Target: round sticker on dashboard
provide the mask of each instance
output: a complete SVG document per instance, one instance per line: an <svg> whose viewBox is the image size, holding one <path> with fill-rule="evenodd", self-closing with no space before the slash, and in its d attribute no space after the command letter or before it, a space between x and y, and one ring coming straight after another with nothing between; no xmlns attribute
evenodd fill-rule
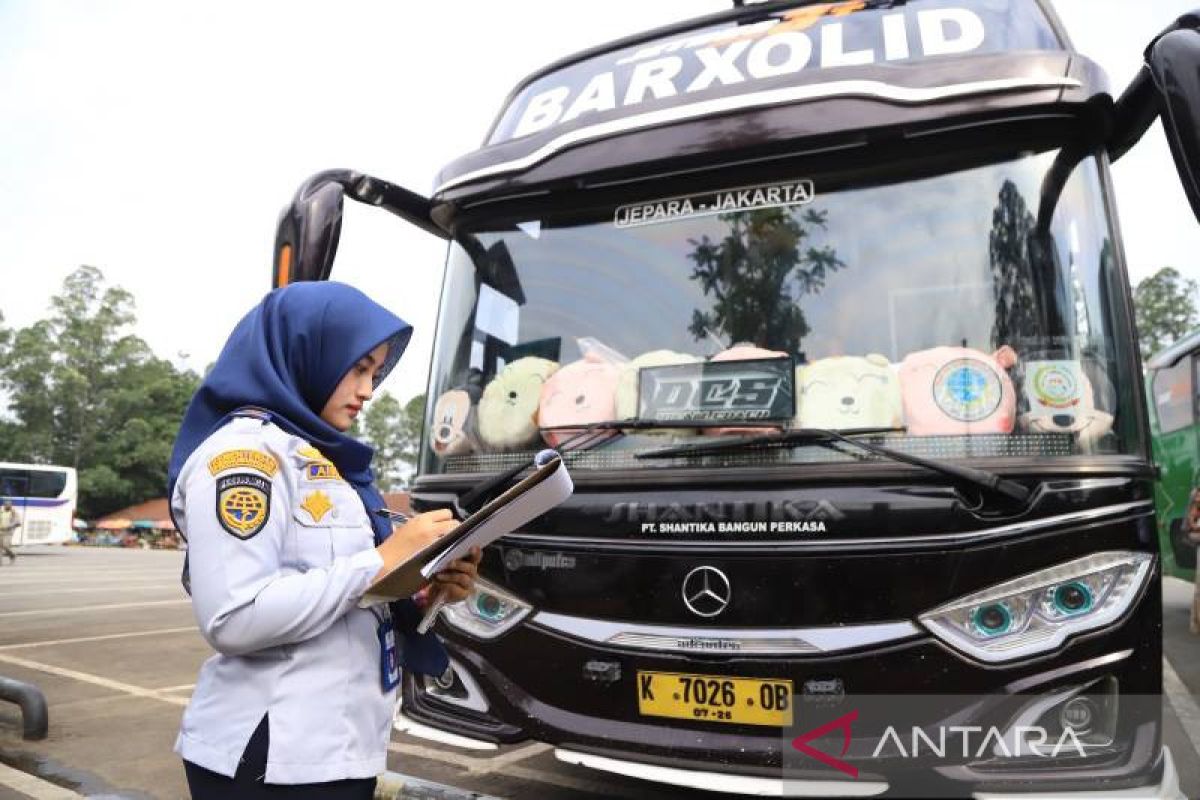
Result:
<svg viewBox="0 0 1200 800"><path fill-rule="evenodd" d="M1001 403L1003 388L999 377L993 369L984 362L961 357L946 364L935 375L933 386L934 400L941 411L953 419L962 422L975 422L985 419L995 412Z"/></svg>
<svg viewBox="0 0 1200 800"><path fill-rule="evenodd" d="M1080 403L1080 386L1071 370L1060 364L1049 362L1037 366L1034 370L1032 384L1033 394L1039 404L1052 409L1070 408Z"/></svg>

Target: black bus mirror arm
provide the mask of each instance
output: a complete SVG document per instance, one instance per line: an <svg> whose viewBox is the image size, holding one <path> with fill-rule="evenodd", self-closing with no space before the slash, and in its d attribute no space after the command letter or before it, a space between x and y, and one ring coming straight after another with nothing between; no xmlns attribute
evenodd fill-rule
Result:
<svg viewBox="0 0 1200 800"><path fill-rule="evenodd" d="M437 225L432 219L432 203L428 198L379 178L348 169L334 169L316 173L303 182L278 219L273 253L272 286L276 288L298 281L316 281L329 279L339 243L345 197L386 210L425 231L443 239L449 239L449 233Z"/></svg>
<svg viewBox="0 0 1200 800"><path fill-rule="evenodd" d="M348 189L348 194L360 202L382 208L429 233L445 240L450 238L449 233L437 225L432 218L432 202L424 196L379 178L364 174L360 174Z"/></svg>
<svg viewBox="0 0 1200 800"><path fill-rule="evenodd" d="M1125 155L1143 136L1159 115L1161 110L1159 93L1147 66L1143 65L1129 85L1114 103L1114 124L1107 143L1107 150L1110 161L1115 162Z"/></svg>

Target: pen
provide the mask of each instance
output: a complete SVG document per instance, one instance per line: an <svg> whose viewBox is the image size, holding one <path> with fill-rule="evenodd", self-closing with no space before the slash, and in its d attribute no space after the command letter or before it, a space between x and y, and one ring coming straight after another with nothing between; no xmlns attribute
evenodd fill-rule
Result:
<svg viewBox="0 0 1200 800"><path fill-rule="evenodd" d="M425 634L432 626L445 603L444 593L440 591L426 610L424 615L418 625L416 630L418 634Z"/></svg>
<svg viewBox="0 0 1200 800"><path fill-rule="evenodd" d="M395 522L403 523L408 522L411 518L410 516L401 512L393 511L387 508L378 508L375 513L379 516L385 517Z"/></svg>

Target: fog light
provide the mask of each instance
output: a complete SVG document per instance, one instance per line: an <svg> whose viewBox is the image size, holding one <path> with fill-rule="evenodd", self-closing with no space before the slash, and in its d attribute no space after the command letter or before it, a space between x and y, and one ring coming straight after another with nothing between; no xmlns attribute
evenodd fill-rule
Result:
<svg viewBox="0 0 1200 800"><path fill-rule="evenodd" d="M448 666L444 672L439 676L433 679L434 685L443 690L447 691L454 687L455 683L455 672L452 666Z"/></svg>
<svg viewBox="0 0 1200 800"><path fill-rule="evenodd" d="M1060 722L1063 728L1069 728L1079 734L1087 734L1093 729L1098 711L1096 704L1087 696L1077 696L1063 705L1060 711Z"/></svg>
<svg viewBox="0 0 1200 800"><path fill-rule="evenodd" d="M488 714L489 705L478 683L472 678L470 673L462 664L452 659L445 672L438 676L423 675L419 677L420 682L419 686L423 688L426 696L438 701Z"/></svg>

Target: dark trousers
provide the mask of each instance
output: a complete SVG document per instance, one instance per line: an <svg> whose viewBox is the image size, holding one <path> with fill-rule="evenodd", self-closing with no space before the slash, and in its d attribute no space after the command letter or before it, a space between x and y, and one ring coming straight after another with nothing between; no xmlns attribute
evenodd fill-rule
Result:
<svg viewBox="0 0 1200 800"><path fill-rule="evenodd" d="M313 784L282 785L264 783L269 742L268 718L264 717L249 740L233 779L223 776L184 760L184 766L192 800L372 800L377 779L355 779Z"/></svg>

